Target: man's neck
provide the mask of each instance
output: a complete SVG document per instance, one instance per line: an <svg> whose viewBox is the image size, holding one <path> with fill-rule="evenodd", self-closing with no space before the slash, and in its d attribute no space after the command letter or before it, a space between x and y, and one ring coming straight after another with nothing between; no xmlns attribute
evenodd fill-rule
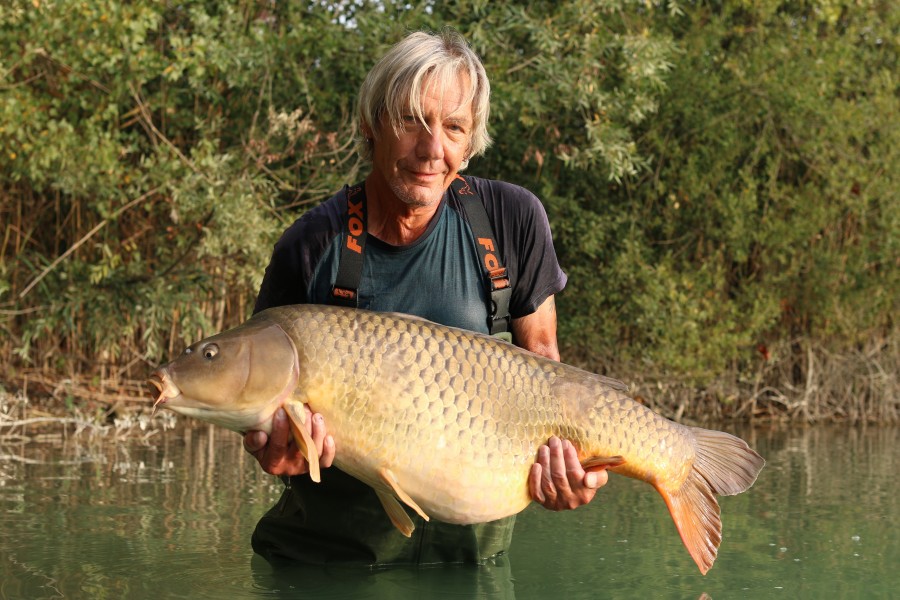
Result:
<svg viewBox="0 0 900 600"><path fill-rule="evenodd" d="M412 206L398 199L383 178L374 173L366 179L365 185L367 208L368 234L373 236L391 245L402 246L413 243L424 234L440 205L440 200L426 206Z"/></svg>

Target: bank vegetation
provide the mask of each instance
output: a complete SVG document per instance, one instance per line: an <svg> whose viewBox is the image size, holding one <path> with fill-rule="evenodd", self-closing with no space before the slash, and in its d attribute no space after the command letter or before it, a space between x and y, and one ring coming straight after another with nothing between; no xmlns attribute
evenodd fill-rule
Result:
<svg viewBox="0 0 900 600"><path fill-rule="evenodd" d="M727 418L896 422L900 416L898 331L900 123L897 70L900 9L890 0L671 2L617 0L394 2L278 2L263 0L160 2L9 0L0 11L0 389L6 399L30 397L31 414L108 422L149 406L142 382L149 370L201 337L247 318L274 240L288 224L344 184L362 180L367 170L352 150L354 93L376 57L408 31L453 26L467 37L484 60L493 84L491 132L496 144L467 172L518 183L536 192L546 205L569 286L559 297L561 350L566 361L624 379L646 403L678 419Z"/></svg>

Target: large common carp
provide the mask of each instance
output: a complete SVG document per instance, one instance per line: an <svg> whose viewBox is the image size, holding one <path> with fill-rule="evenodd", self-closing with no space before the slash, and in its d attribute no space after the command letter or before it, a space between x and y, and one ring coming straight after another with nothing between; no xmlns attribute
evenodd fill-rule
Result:
<svg viewBox="0 0 900 600"><path fill-rule="evenodd" d="M319 481L319 468L314 446L304 425L305 405L323 415L337 448L334 465L374 488L392 522L407 536L414 527L401 502L424 517L457 524L486 522L517 513L530 503L526 480L538 448L554 435L572 441L585 468L602 468L651 483L664 498L683 541L703 574L714 562L721 537L721 522L715 494L733 495L747 490L754 482L765 461L743 441L726 433L681 425L661 417L628 397L623 383L533 354L492 337L443 326L410 316L314 305L276 307L259 313L241 326L192 344L179 358L157 370L149 380L160 390L155 404L235 431L270 430L273 412L284 406L297 443L309 461L311 478Z"/></svg>

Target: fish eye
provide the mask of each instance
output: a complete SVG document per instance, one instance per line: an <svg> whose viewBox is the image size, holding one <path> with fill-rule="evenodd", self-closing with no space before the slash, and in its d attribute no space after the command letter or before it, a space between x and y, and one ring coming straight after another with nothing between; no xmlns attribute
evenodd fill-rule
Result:
<svg viewBox="0 0 900 600"><path fill-rule="evenodd" d="M211 359L215 357L218 353L219 349L216 344L208 344L203 351L204 357L207 359Z"/></svg>

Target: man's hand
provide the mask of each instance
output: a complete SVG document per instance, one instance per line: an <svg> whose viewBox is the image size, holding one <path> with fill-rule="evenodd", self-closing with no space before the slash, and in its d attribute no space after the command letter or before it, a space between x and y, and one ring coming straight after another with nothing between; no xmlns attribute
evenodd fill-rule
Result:
<svg viewBox="0 0 900 600"><path fill-rule="evenodd" d="M528 485L530 494L533 499L548 509L557 511L576 508L591 501L599 488L607 482L608 476L605 469L599 468L586 472L579 462L576 451L569 441L562 441L555 436L538 449L538 457L529 474ZM554 296L549 296L534 313L512 320L511 327L515 343L526 349L551 359L560 360L557 338L557 322Z"/></svg>
<svg viewBox="0 0 900 600"><path fill-rule="evenodd" d="M308 473L309 469L308 464L294 441L287 415L280 407L274 414L271 435L260 431L250 431L245 434L243 441L245 450L256 458L265 472L274 475L286 475L290 476ZM318 454L320 466L326 468L332 465L335 454L335 444L332 436L327 435L323 416L319 413L314 414L305 407L307 414L306 425L315 444L315 450Z"/></svg>
<svg viewBox="0 0 900 600"><path fill-rule="evenodd" d="M608 475L605 469L594 470L586 472L579 462L575 448L568 440L562 441L554 435L546 445L541 446L538 451L538 459L532 467L528 479L529 491L533 499L548 509L557 511L577 508L591 501L600 487L608 482Z"/></svg>

